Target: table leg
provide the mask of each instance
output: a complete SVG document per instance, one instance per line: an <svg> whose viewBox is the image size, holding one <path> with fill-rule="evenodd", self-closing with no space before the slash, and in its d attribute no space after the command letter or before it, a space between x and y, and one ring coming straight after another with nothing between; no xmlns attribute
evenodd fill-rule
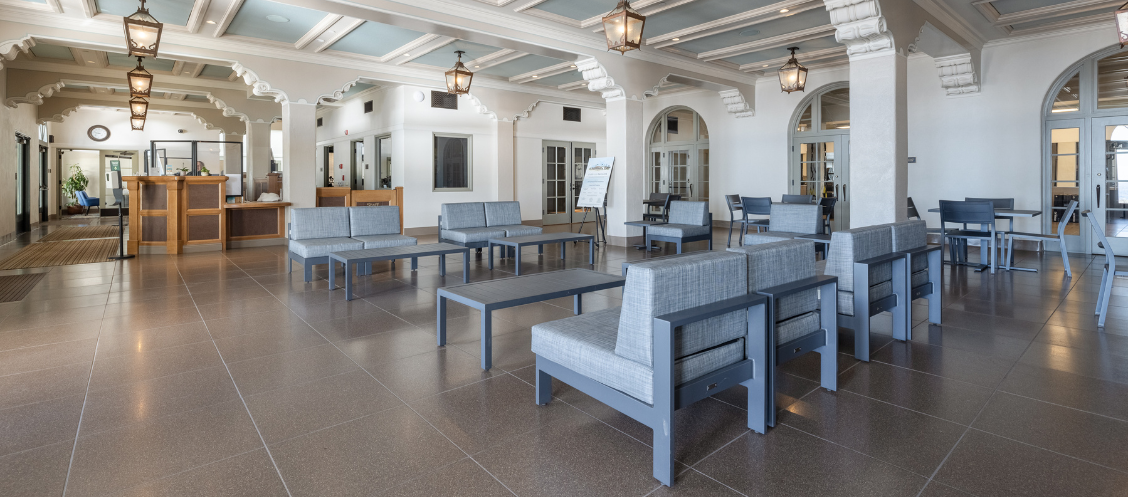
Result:
<svg viewBox="0 0 1128 497"><path fill-rule="evenodd" d="M594 239L589 239L589 265L594 265Z"/></svg>
<svg viewBox="0 0 1128 497"><path fill-rule="evenodd" d="M492 369L492 312L484 309L480 311L481 317L481 365L482 369L487 370Z"/></svg>
<svg viewBox="0 0 1128 497"><path fill-rule="evenodd" d="M538 247L538 254L543 254L544 252L544 246L543 244L539 244Z"/></svg>
<svg viewBox="0 0 1128 497"><path fill-rule="evenodd" d="M416 257L412 257L411 260L411 270L415 272L418 268L418 258Z"/></svg>
<svg viewBox="0 0 1128 497"><path fill-rule="evenodd" d="M463 282L468 284L469 270L470 266L469 261L469 251L467 250L463 258Z"/></svg>
<svg viewBox="0 0 1128 497"><path fill-rule="evenodd" d="M574 297L574 315L578 315L582 314L582 294L577 293Z"/></svg>
<svg viewBox="0 0 1128 497"><path fill-rule="evenodd" d="M346 262L344 265L344 276L345 282L346 300L349 301L353 300L352 285L353 287L353 279L351 270L350 265Z"/></svg>
<svg viewBox="0 0 1128 497"><path fill-rule="evenodd" d="M329 273L328 277L329 285L329 290L331 291L335 290L335 267L336 261L330 257L329 262ZM347 263L346 266L347 269Z"/></svg>
<svg viewBox="0 0 1128 497"><path fill-rule="evenodd" d="M520 250L517 250L514 259L516 267L516 275L520 276L521 256Z"/></svg>
<svg viewBox="0 0 1128 497"><path fill-rule="evenodd" d="M447 310L447 298L443 296L439 296L437 306L437 346L445 346L447 337L447 322L446 318Z"/></svg>
<svg viewBox="0 0 1128 497"><path fill-rule="evenodd" d="M488 251L488 268L493 271L494 268L494 252L492 243L488 243L487 249Z"/></svg>
<svg viewBox="0 0 1128 497"><path fill-rule="evenodd" d="M439 255L440 276L445 277L446 273L446 259L444 253Z"/></svg>
<svg viewBox="0 0 1128 497"><path fill-rule="evenodd" d="M559 244L560 248L560 259L564 261L565 257L566 244L562 242Z"/></svg>

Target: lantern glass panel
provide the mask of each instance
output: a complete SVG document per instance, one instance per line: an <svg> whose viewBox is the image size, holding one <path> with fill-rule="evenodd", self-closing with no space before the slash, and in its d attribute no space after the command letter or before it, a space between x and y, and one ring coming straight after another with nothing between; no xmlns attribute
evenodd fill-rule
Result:
<svg viewBox="0 0 1128 497"><path fill-rule="evenodd" d="M605 35L609 50L616 50L622 53L640 48L645 18L632 8L626 0L621 0L614 10L602 19Z"/></svg>
<svg viewBox="0 0 1128 497"><path fill-rule="evenodd" d="M138 67L128 73L127 74L130 93L132 97L149 97L151 93L151 86L153 77L152 74L145 70L139 63Z"/></svg>
<svg viewBox="0 0 1128 497"><path fill-rule="evenodd" d="M163 25L149 14L142 1L142 6L133 14L123 19L128 51L130 56L143 56L156 57Z"/></svg>
<svg viewBox="0 0 1128 497"><path fill-rule="evenodd" d="M143 98L135 97L130 100L130 107L131 113L133 117L139 117L144 118L147 114L148 102Z"/></svg>
<svg viewBox="0 0 1128 497"><path fill-rule="evenodd" d="M132 130L143 130L145 125L146 119L138 117L133 117L135 118L131 118L131 124Z"/></svg>
<svg viewBox="0 0 1128 497"><path fill-rule="evenodd" d="M468 93L472 82L473 73L467 69L461 60L462 51L455 51L458 56L458 60L453 68L449 70L445 73L448 93L457 94L459 95Z"/></svg>

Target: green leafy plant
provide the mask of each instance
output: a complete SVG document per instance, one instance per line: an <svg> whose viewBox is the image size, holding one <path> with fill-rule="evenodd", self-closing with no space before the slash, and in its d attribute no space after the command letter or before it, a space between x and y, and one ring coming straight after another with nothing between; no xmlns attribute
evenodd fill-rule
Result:
<svg viewBox="0 0 1128 497"><path fill-rule="evenodd" d="M200 171L201 173L206 174L210 174L210 170L203 166L201 166Z"/></svg>
<svg viewBox="0 0 1128 497"><path fill-rule="evenodd" d="M89 179L87 178L78 164L73 164L69 166L71 174L63 184L61 188L65 196L69 199L67 206L72 206L77 204L77 200L76 193L85 190L89 183Z"/></svg>

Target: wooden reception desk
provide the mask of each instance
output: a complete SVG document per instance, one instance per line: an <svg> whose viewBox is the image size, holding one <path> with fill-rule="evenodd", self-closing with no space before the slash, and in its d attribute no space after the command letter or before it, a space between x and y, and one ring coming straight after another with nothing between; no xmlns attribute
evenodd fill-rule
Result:
<svg viewBox="0 0 1128 497"><path fill-rule="evenodd" d="M226 216L226 239L223 249L280 244L285 243L286 233L286 208L292 204L288 202L246 202L225 204Z"/></svg>
<svg viewBox="0 0 1128 497"><path fill-rule="evenodd" d="M348 187L317 187L316 192L317 207L350 206L384 206L391 205L400 207L400 217L401 235L403 230L403 187L398 187L391 189L365 190L353 190Z"/></svg>
<svg viewBox="0 0 1128 497"><path fill-rule="evenodd" d="M131 176L122 178L129 193L129 235L127 250L129 254L179 254L198 246L198 250L218 250L222 248L226 235L226 213L224 206L226 176Z"/></svg>

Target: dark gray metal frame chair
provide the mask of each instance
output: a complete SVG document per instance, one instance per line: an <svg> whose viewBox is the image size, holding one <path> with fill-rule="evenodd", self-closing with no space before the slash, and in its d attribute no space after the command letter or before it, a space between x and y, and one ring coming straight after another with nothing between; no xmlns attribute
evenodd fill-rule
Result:
<svg viewBox="0 0 1128 497"><path fill-rule="evenodd" d="M471 248L479 249L487 247L489 238L501 238L506 236L506 230L502 227L488 227L484 202L471 202L469 203L446 203L441 205L441 213L438 217L439 236L438 243L449 243Z"/></svg>
<svg viewBox="0 0 1128 497"><path fill-rule="evenodd" d="M909 320L907 316L909 306L906 258L905 254L893 251L892 230L887 224L841 231L833 233L824 274L839 277L838 298L838 326L854 330L855 358L866 362L870 361L870 321L873 316L889 310L893 315L893 333L895 337L907 337Z"/></svg>
<svg viewBox="0 0 1128 497"><path fill-rule="evenodd" d="M739 209L742 213L742 218L744 218L743 213L743 205L739 195L725 195L726 204L730 212L730 227L726 246L731 248L731 235L737 221L737 217L735 213Z"/></svg>
<svg viewBox="0 0 1128 497"><path fill-rule="evenodd" d="M663 209L668 199L669 193L655 192L651 192L647 200L649 202L662 202ZM651 211L655 206L647 202L643 215L643 220L656 220L646 217L655 214Z"/></svg>
<svg viewBox="0 0 1128 497"><path fill-rule="evenodd" d="M1004 209L1013 210L1015 207L1015 198L979 198L965 197L965 201L991 201L995 209ZM996 245L997 250L1001 251L1004 244L1005 234L1014 231L1014 217L998 217L997 215L996 219L1005 219L1009 221L1008 230L1001 230L996 226L996 232L1000 242Z"/></svg>
<svg viewBox="0 0 1128 497"><path fill-rule="evenodd" d="M749 358L764 358L756 367L756 376L765 375L766 381L754 383L757 387L764 386L765 390L748 390L749 399L763 399L763 411L750 412L749 428L763 435L768 427L776 425L775 388L775 367L811 352L820 353L820 385L830 391L837 389L837 358L838 350L836 294L838 277L816 275L816 262L812 255L814 242L803 240L787 240L774 243L732 248L728 252L743 253L748 257L748 273L749 293L756 293L768 297L767 318L770 328L763 342L758 342L749 334Z"/></svg>
<svg viewBox="0 0 1128 497"><path fill-rule="evenodd" d="M747 256L722 252L709 252L664 260L636 263L628 271L622 307L602 310L533 326L531 350L536 354L536 404L545 406L552 399L552 377L561 381L653 429L653 476L666 486L674 484L675 411L741 383L751 391L766 391L767 374L756 375L754 370L766 368L765 360L756 361L750 356L746 342L761 342L766 334L767 297L747 294ZM761 407L758 398L749 394L749 428ZM671 281L686 282L682 285L670 285Z"/></svg>
<svg viewBox="0 0 1128 497"><path fill-rule="evenodd" d="M786 194L782 196L782 202L785 203L810 204L814 203L814 195L790 195Z"/></svg>
<svg viewBox="0 0 1128 497"><path fill-rule="evenodd" d="M947 243L951 254L952 264L968 265L967 261L959 262L966 257L966 241L973 239L979 240L983 251L982 243L986 242L990 251L990 273L995 274L997 263L997 239L994 208L993 202L989 200L977 201L954 201L940 200L942 244ZM977 224L981 226L979 231L962 229L949 231L946 227L949 223L962 225Z"/></svg>
<svg viewBox="0 0 1128 497"><path fill-rule="evenodd" d="M893 238L893 251L905 255L909 275L906 281L908 285L906 290L910 304L917 299L924 298L928 301L928 319L931 324L942 324L942 290L943 280L941 271L943 250L941 245L927 245L928 228L922 219L889 224ZM911 339L912 315L911 311L906 313L908 335L894 338L901 340Z"/></svg>
<svg viewBox="0 0 1128 497"><path fill-rule="evenodd" d="M837 197L824 197L818 200L819 205L822 206L822 210L824 234L831 234L831 223L834 213L834 208L837 202Z"/></svg>
<svg viewBox="0 0 1128 497"><path fill-rule="evenodd" d="M1013 241L1018 240L1038 241L1041 248L1045 250L1045 241L1057 241L1067 277L1072 276L1068 255L1066 249L1065 232L1068 222L1077 208L1078 202L1071 199L1063 216L1059 221L1056 235L1034 233L1008 232L1004 234L1004 245L1005 249L1004 262L1004 269L1011 270L1035 271L1035 269L1012 266L1013 252Z"/></svg>
<svg viewBox="0 0 1128 497"><path fill-rule="evenodd" d="M913 220L923 220L912 198L907 196L907 215L908 219ZM941 234L941 229L939 228L927 228L927 234Z"/></svg>
<svg viewBox="0 0 1128 497"><path fill-rule="evenodd" d="M822 215L822 207L815 204L776 203L771 205L771 212L767 231L760 233L748 233L743 236L744 245L767 243L773 243L782 240L792 239L802 235L811 235L820 234L823 228Z"/></svg>
<svg viewBox="0 0 1128 497"><path fill-rule="evenodd" d="M772 201L770 197L741 197L743 217L741 221L741 227L739 245L744 245L743 239L750 227L755 227L759 233L761 229L767 230L771 219L749 219L749 215L757 215L770 216L771 211Z"/></svg>
<svg viewBox="0 0 1128 497"><path fill-rule="evenodd" d="M292 272L292 263L297 260L303 266L305 283L312 281L312 265L329 264L328 253L350 250L359 250L364 248L364 241L351 238L350 217L349 207L315 207L313 208L294 208L290 210L291 223L288 223L288 248L287 273Z"/></svg>
<svg viewBox="0 0 1128 497"><path fill-rule="evenodd" d="M664 204L659 213L647 212L643 214L643 220L650 221L668 221L670 206L672 202L680 200L680 195L674 194L660 194L659 195L665 195Z"/></svg>
<svg viewBox="0 0 1128 497"><path fill-rule="evenodd" d="M1098 328L1104 328L1107 316L1107 310L1113 285L1113 281L1116 276L1128 276L1128 271L1117 270L1115 254L1104 233L1104 227L1094 217L1091 211L1086 210L1080 214L1089 220L1094 232L1099 239L1098 246L1105 251L1105 260L1095 313L1098 317Z"/></svg>
<svg viewBox="0 0 1128 497"><path fill-rule="evenodd" d="M650 226L646 233L645 246L650 246L653 241L668 242L676 244L676 254L682 253L683 244L698 241L708 241L708 250L712 250L712 215L708 210L708 202L679 201L670 202L668 224Z"/></svg>

